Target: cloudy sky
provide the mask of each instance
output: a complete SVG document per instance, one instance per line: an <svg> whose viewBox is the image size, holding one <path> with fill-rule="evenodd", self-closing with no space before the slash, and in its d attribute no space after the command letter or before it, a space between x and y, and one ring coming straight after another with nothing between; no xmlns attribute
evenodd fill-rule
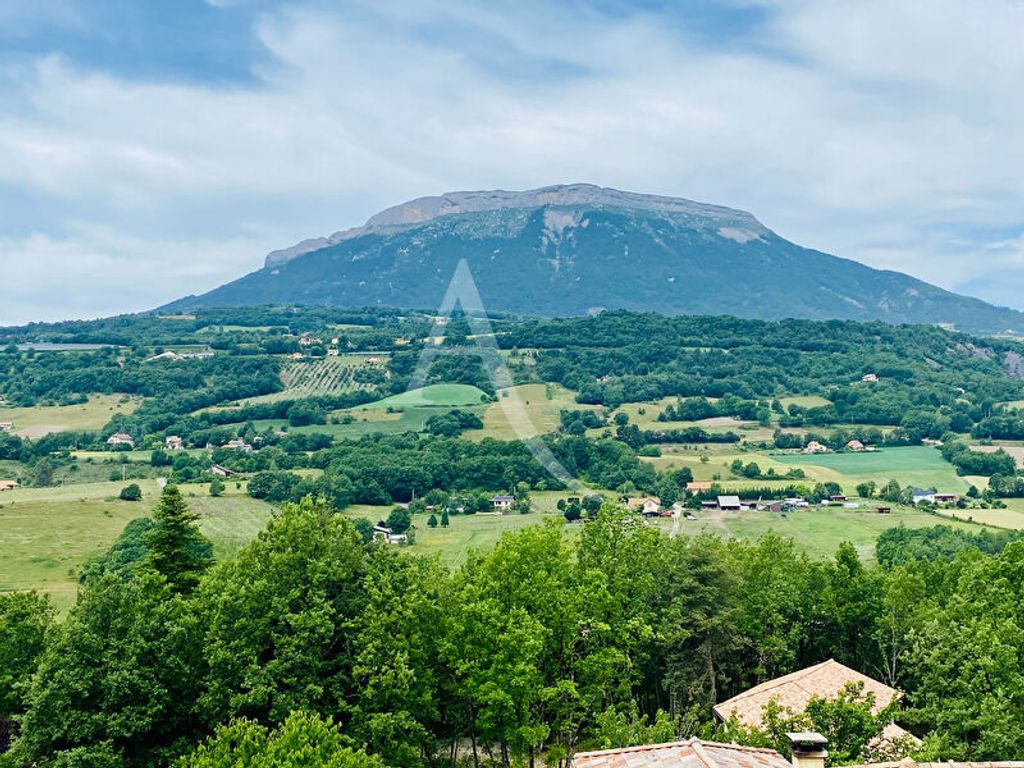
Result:
<svg viewBox="0 0 1024 768"><path fill-rule="evenodd" d="M776 232L803 245L901 271L1003 304L1024 308L1024 3L1019 0L817 0L478 2L435 0L278 3L259 0L0 0L0 324L144 310L185 294L202 292L259 267L265 252L361 223L377 210L413 197L461 189L526 188L580 181L749 209Z"/></svg>

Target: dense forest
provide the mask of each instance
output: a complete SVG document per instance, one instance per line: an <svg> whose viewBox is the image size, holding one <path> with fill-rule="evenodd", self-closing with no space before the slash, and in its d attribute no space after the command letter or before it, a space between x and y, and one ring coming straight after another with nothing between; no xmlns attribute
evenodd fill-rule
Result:
<svg viewBox="0 0 1024 768"><path fill-rule="evenodd" d="M561 763L576 750L694 734L775 745L778 735L711 721L709 706L759 681L832 657L906 691L897 719L925 739L918 755L939 758L1001 759L1024 750L1022 582L1024 547L1011 536L971 536L950 529L892 530L878 545L880 568L866 568L850 545L842 545L830 562L815 562L798 553L792 542L771 536L746 544L708 536L668 539L610 506L584 525L574 546L558 525L536 526L505 535L493 551L476 553L458 570L366 540L322 501L286 504L267 530L236 556L213 564L180 494L170 486L149 525L137 527L134 546L117 548L89 575L69 616L56 620L45 601L28 593L0 596L0 715L15 738L1 765L156 766L184 757L183 765L238 765L239 733L248 733L257 752L302 733L345 756L345 765L427 766ZM857 759L884 723L870 715L870 702L853 690L838 704L819 703L803 720L775 712L775 726L809 725L831 736L835 763Z"/></svg>

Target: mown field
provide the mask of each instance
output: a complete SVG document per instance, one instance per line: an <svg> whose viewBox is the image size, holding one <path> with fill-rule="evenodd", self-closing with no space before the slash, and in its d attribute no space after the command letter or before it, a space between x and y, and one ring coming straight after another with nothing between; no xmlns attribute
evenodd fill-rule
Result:
<svg viewBox="0 0 1024 768"><path fill-rule="evenodd" d="M903 526L910 528L930 527L939 524L947 524L955 527L979 530L982 526L927 513L910 507L892 506L892 513L885 515L876 513L874 504L864 504L860 509L845 509L841 507L812 507L791 512L784 518L775 513L751 511L736 513L697 513L698 520L683 521L679 527L679 532L690 535L708 532L724 537L750 540L771 532L794 539L798 548L815 558L827 558L833 556L840 543L847 540L855 546L862 559L873 561L875 541L882 532L892 527ZM1024 513L1020 513L1017 527L1024 527ZM978 523L977 511L972 511Z"/></svg>
<svg viewBox="0 0 1024 768"><path fill-rule="evenodd" d="M37 589L51 595L56 605L63 609L72 603L77 590L79 568L90 558L107 550L129 520L150 515L159 493L156 481L138 481L144 495L140 502L122 502L116 497L125 483L101 482L40 489L30 488L0 494L0 591L19 589ZM271 505L248 497L229 483L227 495L216 499L209 497L207 486L181 486L191 506L201 517L200 528L213 541L216 555L232 554L263 527L272 512Z"/></svg>
<svg viewBox="0 0 1024 768"><path fill-rule="evenodd" d="M581 405L575 402L575 393L557 384L525 384L498 391L498 401L489 405L482 417L484 429L465 432L465 438L478 440L487 437L505 440L513 440L523 435L531 436L551 432L559 427L561 410L594 409L594 406Z"/></svg>
<svg viewBox="0 0 1024 768"><path fill-rule="evenodd" d="M84 430L98 430L107 424L116 413L131 413L141 404L141 399L118 395L92 395L86 404L65 406L40 406L28 408L0 407L0 422L14 422L13 433L23 437L37 438L54 432Z"/></svg>

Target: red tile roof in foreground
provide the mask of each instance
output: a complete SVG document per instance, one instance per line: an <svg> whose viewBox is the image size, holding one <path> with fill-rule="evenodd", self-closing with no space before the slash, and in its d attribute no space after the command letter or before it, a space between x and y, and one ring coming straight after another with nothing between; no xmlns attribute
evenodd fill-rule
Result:
<svg viewBox="0 0 1024 768"><path fill-rule="evenodd" d="M908 758L898 762L876 763L845 767L849 768L1024 768L1024 761L1009 761L939 762L918 762Z"/></svg>
<svg viewBox="0 0 1024 768"><path fill-rule="evenodd" d="M792 768L791 763L774 750L713 742L696 739L685 741L589 752L577 753L574 759L574 768Z"/></svg>

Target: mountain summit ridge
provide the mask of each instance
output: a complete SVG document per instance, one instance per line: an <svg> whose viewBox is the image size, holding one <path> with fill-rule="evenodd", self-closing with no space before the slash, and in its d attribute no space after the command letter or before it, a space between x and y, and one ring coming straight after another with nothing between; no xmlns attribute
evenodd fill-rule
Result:
<svg viewBox="0 0 1024 768"><path fill-rule="evenodd" d="M487 190L447 192L441 195L420 197L388 208L370 217L364 225L336 232L329 236L304 240L291 247L273 251L265 258L265 267L275 266L307 253L367 234L389 232L394 229L422 223L443 216L513 208L593 206L678 213L721 220L725 223L742 224L758 232L769 230L749 212L718 205L703 203L684 198L632 192L585 183L553 185L525 191Z"/></svg>
<svg viewBox="0 0 1024 768"><path fill-rule="evenodd" d="M411 200L371 216L366 224L270 253L261 269L203 295L183 298L165 308L283 304L381 305L421 309L438 307L460 260L466 259L487 310L544 316L579 315L612 308L668 314L725 315L771 320L789 317L936 324L981 334L1024 333L1024 313L955 294L902 273L874 268L786 241L748 212L679 198L628 192L585 184L565 184L518 192L500 190L457 192Z"/></svg>

